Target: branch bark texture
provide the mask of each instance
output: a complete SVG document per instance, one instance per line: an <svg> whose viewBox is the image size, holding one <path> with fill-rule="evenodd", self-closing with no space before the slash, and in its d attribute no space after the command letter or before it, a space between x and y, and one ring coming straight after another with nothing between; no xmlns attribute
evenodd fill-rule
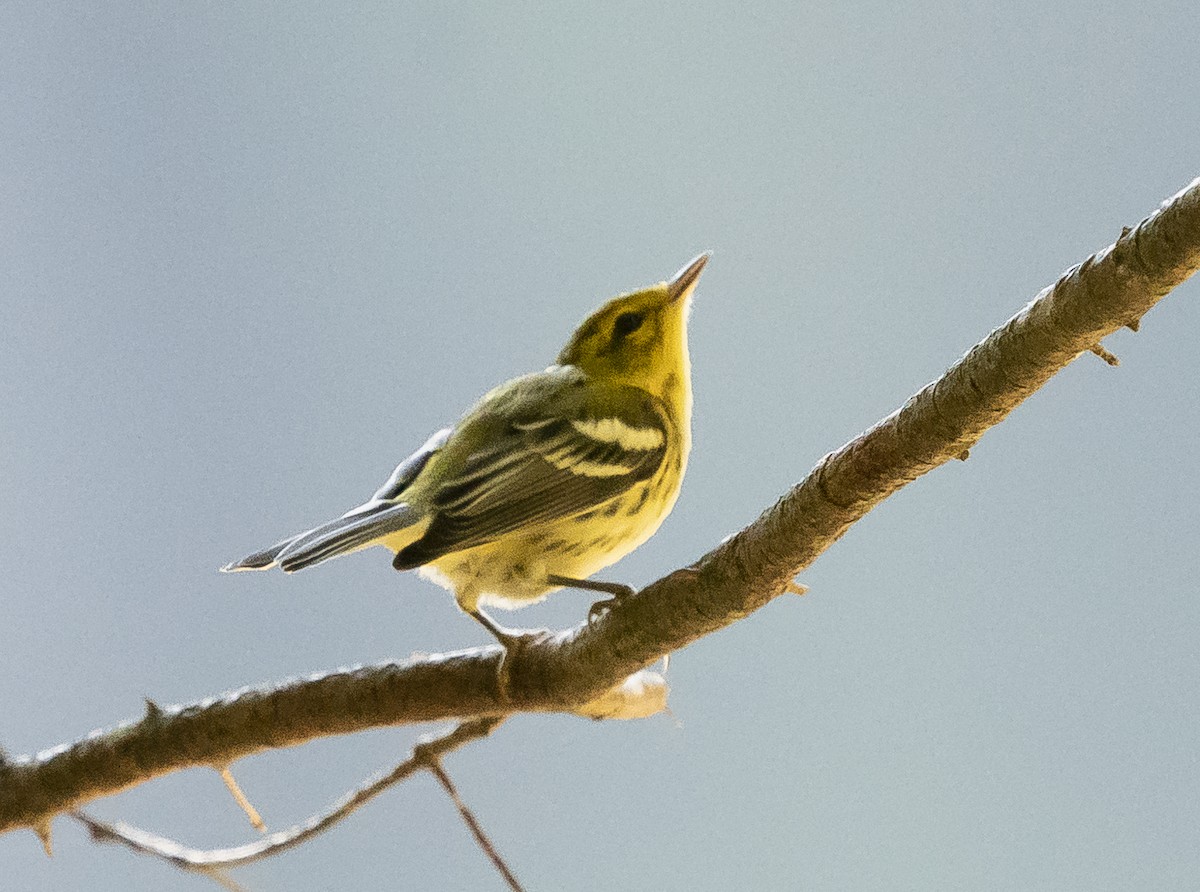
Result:
<svg viewBox="0 0 1200 892"><path fill-rule="evenodd" d="M497 671L502 651L495 646L331 672L274 686L248 689L191 705L162 710L151 703L140 720L28 758L0 758L0 831L45 825L56 814L168 772L195 766L221 765L262 750L300 744L313 738L376 727L467 716L493 716L522 711L563 711L596 715L585 707L663 655L734 622L771 601L853 524L896 490L951 459L963 457L979 438L1062 368L1122 326L1133 327L1155 303L1200 268L1200 178L1111 245L1072 268L901 408L820 461L808 476L751 524L692 564L657 581L597 621L529 644L512 662L506 701L497 694Z"/></svg>

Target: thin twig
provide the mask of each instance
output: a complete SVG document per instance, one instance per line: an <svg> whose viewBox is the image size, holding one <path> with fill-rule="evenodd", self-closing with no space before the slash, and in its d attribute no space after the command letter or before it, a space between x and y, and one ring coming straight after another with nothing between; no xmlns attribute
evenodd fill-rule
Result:
<svg viewBox="0 0 1200 892"><path fill-rule="evenodd" d="M229 892L249 892L246 888L240 884L231 877L222 869L212 869L208 870L200 871Z"/></svg>
<svg viewBox="0 0 1200 892"><path fill-rule="evenodd" d="M503 719L499 717L489 717L465 722L444 735L417 745L411 756L386 775L366 784L347 796L330 811L312 817L286 830L271 833L249 844L222 849L206 850L191 848L170 839L122 822L108 823L79 810L72 810L69 814L87 826L94 841L121 844L140 854L156 857L182 869L212 874L214 870L241 866L269 857L296 846L329 829L386 789L427 767L438 758L472 741L488 735Z"/></svg>
<svg viewBox="0 0 1200 892"><path fill-rule="evenodd" d="M227 765L219 768L219 773L227 789L236 802L246 815L253 827L261 833L266 831L266 826L260 814L246 796Z"/></svg>
<svg viewBox="0 0 1200 892"><path fill-rule="evenodd" d="M463 820L474 837L476 842L503 877L513 892L524 892L523 888L504 861L470 809L461 798L454 784L442 767L439 760L433 760L428 767L448 794Z"/></svg>
<svg viewBox="0 0 1200 892"><path fill-rule="evenodd" d="M1089 348L1091 352L1102 359L1109 365L1115 367L1120 365L1119 359L1100 344L1096 343Z"/></svg>

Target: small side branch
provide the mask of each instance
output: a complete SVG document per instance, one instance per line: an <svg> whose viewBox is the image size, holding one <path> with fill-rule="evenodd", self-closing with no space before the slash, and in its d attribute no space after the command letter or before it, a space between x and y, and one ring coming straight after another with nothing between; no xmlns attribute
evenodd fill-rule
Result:
<svg viewBox="0 0 1200 892"><path fill-rule="evenodd" d="M512 892L524 892L523 888L504 861L472 812L461 798L454 784L441 765L439 760L430 762L429 768L449 796L477 843L507 883Z"/></svg>
<svg viewBox="0 0 1200 892"><path fill-rule="evenodd" d="M386 789L429 767L446 754L487 735L502 722L502 718L490 717L465 722L446 734L415 746L411 756L386 775L369 782L345 798L328 812L314 816L286 830L271 833L252 843L224 849L204 850L187 847L173 840L121 822L107 823L78 809L69 813L86 826L95 841L121 844L138 853L158 858L185 870L210 874L262 860L299 845L331 828Z"/></svg>
<svg viewBox="0 0 1200 892"><path fill-rule="evenodd" d="M228 766L224 766L218 771L228 791L245 814L253 827L261 833L266 831L266 826L260 814L242 790Z"/></svg>

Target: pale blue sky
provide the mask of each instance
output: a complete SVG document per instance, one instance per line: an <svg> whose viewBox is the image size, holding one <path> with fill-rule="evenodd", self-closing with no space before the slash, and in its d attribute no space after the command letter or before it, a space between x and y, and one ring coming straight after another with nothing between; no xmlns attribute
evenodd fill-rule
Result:
<svg viewBox="0 0 1200 892"><path fill-rule="evenodd" d="M638 585L689 561L759 513L821 457L900 404L1039 290L1200 173L1200 65L1194 4L723 4L678 4L252 4L8 4L0 14L0 520L0 746L30 753L137 714L144 696L178 703L254 682L486 641L444 592L368 553L299 575L219 576L220 564L357 503L413 448L498 381L549 364L577 321L607 296L663 279L700 250L714 250L692 313L696 448L678 507L657 537L608 574ZM1085 355L958 462L907 488L856 527L802 578L813 587L683 651L671 664L673 718L607 725L560 717L521 717L447 766L530 890L1187 888L1200 884L1200 632L1196 366L1200 290L1194 281L1109 344L1120 370ZM424 777L386 796L319 842L236 875L253 891L501 888L438 788ZM394 729L252 759L236 772L272 827L303 817L409 749L415 729ZM215 885L107 847L60 820L53 862L28 833L0 836L0 872L12 890L209 890ZM251 834L214 773L189 772L96 804L95 810L203 845L236 843ZM583 618L589 598L567 593L507 620L564 627Z"/></svg>

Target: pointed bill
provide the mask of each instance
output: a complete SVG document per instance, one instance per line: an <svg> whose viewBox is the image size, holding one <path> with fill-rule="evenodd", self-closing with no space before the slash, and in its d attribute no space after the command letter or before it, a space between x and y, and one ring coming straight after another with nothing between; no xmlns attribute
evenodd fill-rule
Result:
<svg viewBox="0 0 1200 892"><path fill-rule="evenodd" d="M696 284L700 275L711 256L711 252L706 252L699 255L680 270L667 283L670 300L673 302L689 296Z"/></svg>

